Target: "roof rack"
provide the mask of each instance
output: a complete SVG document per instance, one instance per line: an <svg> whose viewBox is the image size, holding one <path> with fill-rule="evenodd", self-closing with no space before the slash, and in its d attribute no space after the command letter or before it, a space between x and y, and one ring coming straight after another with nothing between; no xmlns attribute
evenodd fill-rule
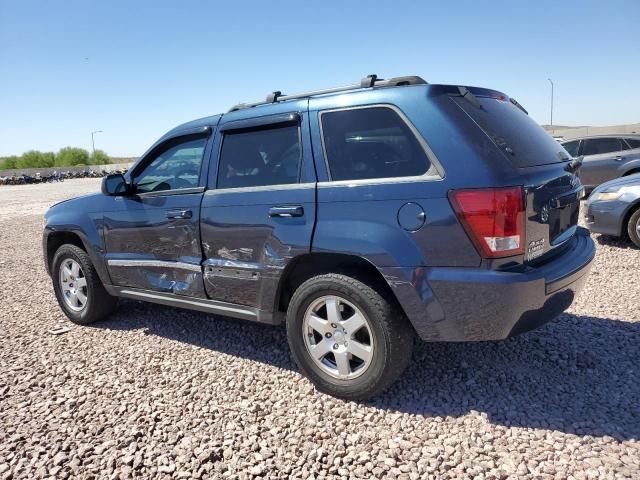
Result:
<svg viewBox="0 0 640 480"><path fill-rule="evenodd" d="M258 102L237 104L229 110L230 112L272 103L275 103L288 100L304 98L317 95L335 93L363 88L386 87L427 84L425 80L418 76L410 76L396 77L385 80L380 78L374 73L363 78L359 84L354 84L345 86L307 92L289 95L282 94L282 91L275 91L266 96L266 100Z"/></svg>

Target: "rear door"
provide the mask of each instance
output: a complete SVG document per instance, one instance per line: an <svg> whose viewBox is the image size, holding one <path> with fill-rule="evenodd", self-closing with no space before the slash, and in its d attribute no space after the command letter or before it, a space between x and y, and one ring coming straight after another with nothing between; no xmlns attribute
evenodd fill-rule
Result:
<svg viewBox="0 0 640 480"><path fill-rule="evenodd" d="M588 138L583 141L582 154L584 157L582 169L581 178L584 184L590 187L594 187L607 181L618 177L621 165L625 160L629 149L628 145L619 138L613 137L604 137L600 138Z"/></svg>
<svg viewBox="0 0 640 480"><path fill-rule="evenodd" d="M164 292L195 297L205 298L201 263L202 255L200 240L199 212L204 190L206 165L202 162L210 129L199 129L199 132L178 136L165 141L148 154L135 168L131 177L133 193L127 196L107 197L111 205L105 209L103 220L107 267L113 284L117 286Z"/></svg>
<svg viewBox="0 0 640 480"><path fill-rule="evenodd" d="M214 145L215 168L210 172L209 181L210 188L204 196L201 214L202 239L205 259L205 285L207 294L212 299L256 308L271 313L279 278L292 257L309 252L315 220L315 174L309 136L307 100L264 107L242 110L225 115L221 121ZM260 115L260 109L268 112Z"/></svg>

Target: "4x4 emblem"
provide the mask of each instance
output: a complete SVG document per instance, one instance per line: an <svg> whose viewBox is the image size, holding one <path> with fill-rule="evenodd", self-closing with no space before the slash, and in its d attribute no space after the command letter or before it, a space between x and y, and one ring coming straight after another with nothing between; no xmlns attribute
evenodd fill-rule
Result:
<svg viewBox="0 0 640 480"><path fill-rule="evenodd" d="M527 249L527 256L529 260L531 260L542 255L544 252L545 244L545 240L546 239L542 238L537 240L529 242Z"/></svg>

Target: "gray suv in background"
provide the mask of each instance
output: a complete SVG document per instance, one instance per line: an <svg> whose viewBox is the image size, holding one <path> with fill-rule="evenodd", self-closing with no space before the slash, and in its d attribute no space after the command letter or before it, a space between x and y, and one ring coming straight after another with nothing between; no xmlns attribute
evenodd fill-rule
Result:
<svg viewBox="0 0 640 480"><path fill-rule="evenodd" d="M597 186L607 181L624 176L640 172L640 135L609 135L605 136L596 136L584 137L564 142L561 144L572 157L584 156L580 175L582 183L588 191L592 190Z"/></svg>

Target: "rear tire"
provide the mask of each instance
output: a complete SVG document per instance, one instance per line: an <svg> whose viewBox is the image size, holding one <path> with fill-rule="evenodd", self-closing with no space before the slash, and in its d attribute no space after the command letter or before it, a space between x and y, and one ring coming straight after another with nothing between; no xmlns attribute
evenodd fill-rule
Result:
<svg viewBox="0 0 640 480"><path fill-rule="evenodd" d="M637 208L635 212L630 217L627 225L627 229L630 240L638 247L640 248L640 208Z"/></svg>
<svg viewBox="0 0 640 480"><path fill-rule="evenodd" d="M401 311L375 290L354 278L340 274L325 274L310 279L300 285L293 295L287 311L287 335L293 359L301 370L319 390L334 396L350 400L365 399L379 394L398 378L410 362L413 346L413 330Z"/></svg>
<svg viewBox="0 0 640 480"><path fill-rule="evenodd" d="M114 311L117 305L117 298L109 295L102 284L88 255L83 249L71 244L63 244L55 253L52 264L51 272L56 298L65 315L74 323L84 325L104 319Z"/></svg>

